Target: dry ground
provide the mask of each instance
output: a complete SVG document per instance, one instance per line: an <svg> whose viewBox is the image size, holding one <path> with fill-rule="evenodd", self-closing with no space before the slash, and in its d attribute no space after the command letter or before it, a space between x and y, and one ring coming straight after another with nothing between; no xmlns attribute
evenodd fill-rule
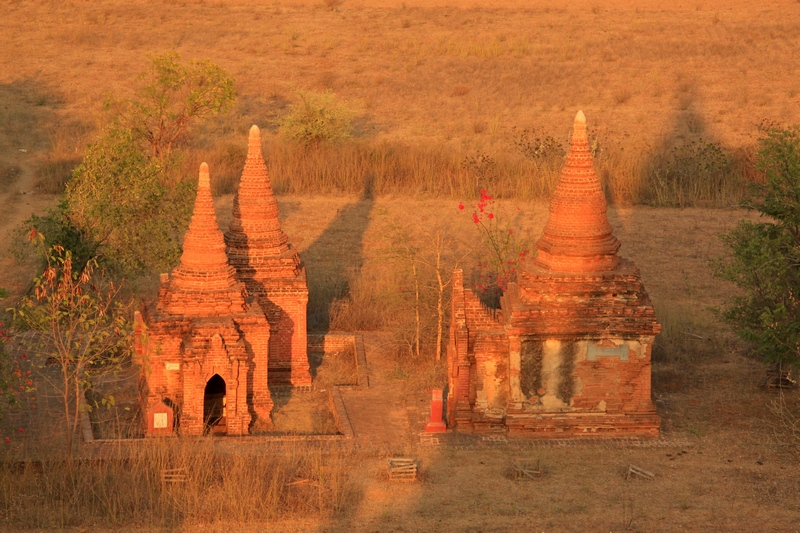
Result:
<svg viewBox="0 0 800 533"><path fill-rule="evenodd" d="M610 209L610 220L623 244L622 254L636 261L668 333L658 341L665 347L654 367L654 393L663 424L663 436L675 445L644 449L584 445L561 448L493 449L489 446L472 450L397 447L396 453L414 453L422 462L422 482L400 486L388 483L384 469L385 453L357 452L348 459L353 492L341 512L322 516L298 516L267 524L224 524L203 526L221 531L414 531L763 531L795 531L800 523L798 464L777 444L772 431L775 420L767 407L777 396L756 387L764 366L744 355L743 346L715 321L709 309L731 295L731 288L713 279L708 262L723 253L717 234L732 227L739 218L753 216L742 210L632 208ZM474 225L452 200L434 200L283 197L280 201L283 225L305 259L311 283L336 283L341 275L355 291L360 279L373 290L367 297L378 298L402 278L399 267L387 253L396 242L397 227L403 227L421 244L426 241L422 230L442 229L452 236L452 249L467 251L476 238ZM368 336L368 358L372 360L373 378L384 382L409 404L425 405L425 387L437 382L425 369L409 369L390 346L399 342L391 333L397 324L387 321L384 332ZM545 204L504 202L497 211L511 218L518 233L536 239L547 217ZM546 472L541 481L513 482L507 473L511 457L541 458ZM656 479L625 482L621 474L629 462L655 472ZM219 219L224 228L230 215L231 197L218 200ZM197 528L189 521L172 529L182 531ZM800 400L796 390L788 396L791 403ZM419 430L419 420L411 419L411 429Z"/></svg>
<svg viewBox="0 0 800 533"><path fill-rule="evenodd" d="M800 87L795 56L800 44L800 7L796 2L690 1L680 3L579 1L557 6L549 2L435 2L409 1L346 0L333 12L321 2L1 2L0 36L0 238L7 249L7 231L56 200L35 190L38 169L51 159L75 158L98 123L104 94L126 92L149 54L175 50L189 58L208 57L234 74L240 96L235 113L198 133L209 150L221 139L242 140L250 124L259 123L269 130L294 96L294 89L333 90L361 110L359 137L438 147L467 153L509 150L514 127L535 126L564 138L576 109L583 108L591 123L616 144L643 150L698 136L733 147L750 143L763 119L780 124L800 123ZM737 210L613 208L609 215L626 257L636 260L668 335L654 367L654 388L666 438L688 439L689 447L636 449L594 447L538 448L532 450L421 450L423 482L400 486L389 484L382 471L384 458L365 454L352 457L352 479L360 491L340 515L289 518L281 523L204 525L206 531L687 531L800 531L798 465L773 440L768 404L776 397L755 387L763 371L708 311L731 294L731 288L712 278L708 262L723 253L717 235L750 214ZM451 236L449 262L470 251L475 229L450 199L281 197L280 204L285 229L307 263L317 307L354 297L374 309L399 309L409 301L395 295L407 278L392 245L403 232L422 245L430 229ZM502 211L519 233L534 242L546 218L545 204L507 202ZM543 480L516 484L506 476L510 456L541 457L547 471ZM411 401L438 377L405 370L380 377L407 379L397 385ZM0 285L19 293L30 276L5 257L0 265ZM624 482L620 472L629 461L656 472L656 480ZM217 201L223 227L230 214L230 197ZM367 356L395 359L393 350ZM377 325L389 330L399 325L387 319ZM197 530L189 522L173 530Z"/></svg>
<svg viewBox="0 0 800 533"><path fill-rule="evenodd" d="M652 146L669 137L697 134L734 146L743 143L762 119L795 124L800 116L800 84L793 52L800 43L800 12L795 1L704 0L668 3L648 1L572 2L556 6L546 1L468 1L418 2L345 0L335 12L316 0L300 2L196 1L3 2L0 56L3 101L15 94L25 95L20 104L52 110L65 128L94 122L106 93L127 93L148 54L174 50L190 58L207 57L229 71L237 81L240 105L228 126L244 131L253 121L267 126L293 96L293 89L333 90L344 99L360 102L363 135L481 148L503 140L513 126L538 125L565 138L576 109L583 108L592 126L607 130L620 140L632 136Z"/></svg>

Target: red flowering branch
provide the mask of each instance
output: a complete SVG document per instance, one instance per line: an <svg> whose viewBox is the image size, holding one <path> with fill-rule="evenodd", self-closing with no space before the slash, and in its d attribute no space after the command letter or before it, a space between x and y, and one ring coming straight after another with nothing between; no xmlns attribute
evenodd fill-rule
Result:
<svg viewBox="0 0 800 533"><path fill-rule="evenodd" d="M514 230L507 225L500 224L495 209L495 199L483 188L477 203L471 206L471 220L478 229L482 240L485 257L477 266L482 270L476 285L481 291L506 290L509 283L516 280L518 269L527 257L529 251L521 245ZM467 211L463 202L459 202L458 207L460 211Z"/></svg>

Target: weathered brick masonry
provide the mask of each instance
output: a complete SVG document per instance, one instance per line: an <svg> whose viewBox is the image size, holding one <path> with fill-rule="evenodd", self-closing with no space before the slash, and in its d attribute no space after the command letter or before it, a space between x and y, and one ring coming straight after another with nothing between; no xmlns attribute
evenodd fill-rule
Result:
<svg viewBox="0 0 800 533"><path fill-rule="evenodd" d="M270 411L273 405L267 385L269 324L259 308L247 303L245 285L235 278L235 271L228 262L222 233L217 224L209 183L208 166L204 163L200 168L200 176L193 216L184 241L181 262L170 275L163 273L157 303L153 306L144 306L137 316L137 352L141 354L145 383L146 409L163 401L176 411L176 424L184 435L200 435L212 414L222 431L230 435L246 435L252 422L271 427ZM210 395L206 393L210 383L222 384ZM148 434L157 434L165 428L149 427Z"/></svg>
<svg viewBox="0 0 800 533"><path fill-rule="evenodd" d="M454 274L450 344L448 352L449 372L448 416L450 424L465 430L496 431L547 437L626 435L658 436L660 422L650 398L651 348L660 326L635 264L616 255L620 245L614 236L606 214L606 200L593 167L583 113L577 113L570 150L550 206L550 216L537 246L538 254L535 263L520 273L519 278L504 294L499 311L487 309L464 283L461 271Z"/></svg>
<svg viewBox="0 0 800 533"><path fill-rule="evenodd" d="M270 381L300 387L310 386L311 382L307 352L307 314L308 292L305 269L298 255L279 225L277 200L274 196L262 153L260 131L254 125L250 132L247 158L237 194L234 199L233 217L225 237L230 261L236 270L238 278L246 284L248 291L256 297L271 325L270 352Z"/></svg>
<svg viewBox="0 0 800 533"><path fill-rule="evenodd" d="M201 165L198 191L191 223L184 240L181 262L170 274L163 274L157 303L143 308L137 315L137 352L142 360L143 376L143 407L148 416L148 435L161 435L173 429L153 425L168 419L164 412L154 418L154 412L167 406L175 411L175 426L184 435L199 435L209 428L216 433L242 435L253 429L269 429L272 425L270 414L273 404L268 387L271 383L304 387L311 385L307 349L306 314L308 295L305 270L296 251L290 245L279 224L277 202L273 194L261 150L260 132L254 125L250 132L248 154L238 192L234 199L233 216L229 231L223 236L217 224L210 190L207 164Z"/></svg>

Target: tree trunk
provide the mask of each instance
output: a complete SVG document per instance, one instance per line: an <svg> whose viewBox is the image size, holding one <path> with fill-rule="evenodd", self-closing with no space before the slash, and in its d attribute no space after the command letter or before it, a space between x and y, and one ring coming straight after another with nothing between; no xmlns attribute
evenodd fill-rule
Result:
<svg viewBox="0 0 800 533"><path fill-rule="evenodd" d="M437 362L441 360L444 314L443 305L444 287L441 270L441 238L437 239L436 260L436 273L438 285L437 314L437 336L435 353L435 357Z"/></svg>
<svg viewBox="0 0 800 533"><path fill-rule="evenodd" d="M415 288L415 353L418 358L420 355L420 342L421 328L420 307L419 286L418 271L416 261L412 261L412 270L414 278Z"/></svg>

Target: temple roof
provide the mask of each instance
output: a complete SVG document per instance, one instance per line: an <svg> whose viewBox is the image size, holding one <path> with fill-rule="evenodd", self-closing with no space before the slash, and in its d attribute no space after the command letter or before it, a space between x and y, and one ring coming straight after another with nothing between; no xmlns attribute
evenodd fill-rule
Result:
<svg viewBox="0 0 800 533"><path fill-rule="evenodd" d="M586 133L586 118L580 110L576 115L570 149L557 186L550 201L550 213L543 235L537 243L538 254L535 261L536 265L554 272L601 272L614 270L620 261L617 254L620 244L613 234L608 220L606 199L594 168Z"/></svg>
<svg viewBox="0 0 800 533"><path fill-rule="evenodd" d="M189 316L213 316L226 313L241 313L245 308L243 285L236 280L234 268L229 265L222 233L217 222L210 188L209 171L207 163L202 163L200 167L198 187L193 214L188 230L184 238L183 251L180 264L174 269L163 294L159 298L159 307L168 313Z"/></svg>
<svg viewBox="0 0 800 533"><path fill-rule="evenodd" d="M262 152L260 130L254 124L250 130L247 157L238 190L234 198L233 215L228 231L225 236L232 262L236 264L239 255L272 256L280 256L289 250L288 237L282 230L278 218L278 205L272 189Z"/></svg>

